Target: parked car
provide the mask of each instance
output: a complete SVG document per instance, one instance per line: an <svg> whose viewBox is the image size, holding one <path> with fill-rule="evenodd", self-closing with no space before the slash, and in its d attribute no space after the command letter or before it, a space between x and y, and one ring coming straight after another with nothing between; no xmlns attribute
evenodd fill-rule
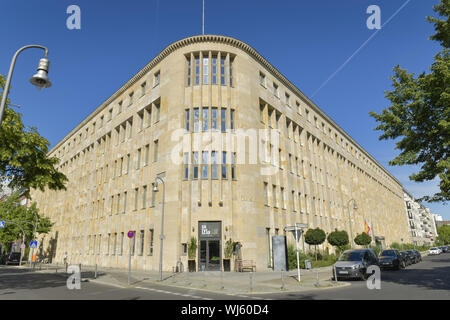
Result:
<svg viewBox="0 0 450 320"><path fill-rule="evenodd" d="M416 255L416 256L418 260L419 263L420 261L421 263L422 259L420 252L417 250L413 250Z"/></svg>
<svg viewBox="0 0 450 320"><path fill-rule="evenodd" d="M397 249L386 249L388 250L384 250L380 253L379 260L379 264L380 268L389 268L397 270L399 270L406 267L406 264L403 257Z"/></svg>
<svg viewBox="0 0 450 320"><path fill-rule="evenodd" d="M439 248L435 247L431 247L429 250L429 255L438 255L442 252L441 251Z"/></svg>
<svg viewBox="0 0 450 320"><path fill-rule="evenodd" d="M367 279L367 268L372 265L379 265L379 261L377 256L373 249L353 249L351 250L347 250L342 253L338 260L334 265L333 272L333 279L337 276L337 280L344 278L355 278L363 280Z"/></svg>
<svg viewBox="0 0 450 320"><path fill-rule="evenodd" d="M447 253L448 251L448 250L447 246L441 246L443 247L438 247L441 249L442 253Z"/></svg>
<svg viewBox="0 0 450 320"><path fill-rule="evenodd" d="M413 250L406 250L406 252L410 255L411 259L414 264L419 262L419 260L416 254Z"/></svg>
<svg viewBox="0 0 450 320"><path fill-rule="evenodd" d="M15 264L19 265L20 264L20 260L21 254L20 252L11 252L7 257L6 261L6 265Z"/></svg>
<svg viewBox="0 0 450 320"><path fill-rule="evenodd" d="M414 263L412 261L410 256L407 251L401 251L400 253L402 256L405 262L405 265L408 266Z"/></svg>

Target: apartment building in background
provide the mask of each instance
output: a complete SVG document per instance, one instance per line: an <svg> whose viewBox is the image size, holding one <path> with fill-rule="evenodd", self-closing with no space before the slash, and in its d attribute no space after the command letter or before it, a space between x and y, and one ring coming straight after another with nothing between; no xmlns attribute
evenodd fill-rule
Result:
<svg viewBox="0 0 450 320"><path fill-rule="evenodd" d="M270 270L272 266L272 236L285 234L289 244L295 240L284 228L299 223L307 224L309 228L320 227L328 233L337 229L350 231L350 223L353 237L364 231L365 222L370 225L377 244L384 246L410 237L401 184L365 150L261 55L246 43L230 37L213 35L201 35L183 39L168 46L52 148L48 155L60 158L59 168L69 179L66 191L32 191L33 200L37 201L40 211L55 223L52 232L41 239L43 251L52 243L52 261L61 262L66 251L70 262L121 268L128 267L129 240L126 233L131 230L137 235L131 241L132 269L158 270L159 262L163 186L159 183L157 192L153 192L156 177L163 179L165 189L163 270L170 271L181 262L187 268L187 248L191 238L195 237L198 244L196 259L198 270L221 270L225 242L230 239L241 244L235 253L239 258L254 261L257 270Z"/></svg>

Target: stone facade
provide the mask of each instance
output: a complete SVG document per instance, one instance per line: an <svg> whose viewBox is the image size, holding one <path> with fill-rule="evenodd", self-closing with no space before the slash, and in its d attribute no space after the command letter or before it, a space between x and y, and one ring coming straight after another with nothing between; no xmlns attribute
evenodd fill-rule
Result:
<svg viewBox="0 0 450 320"><path fill-rule="evenodd" d="M407 191L404 191L405 207L408 220L408 224L411 236L412 243L419 245L432 245L437 237L437 233L436 224L433 215L428 208L424 207L421 203L417 202Z"/></svg>
<svg viewBox="0 0 450 320"><path fill-rule="evenodd" d="M402 185L353 139L257 52L243 42L229 37L206 35L187 38L171 44L74 129L49 152L61 159L60 169L70 178L66 192L31 192L41 211L56 223L52 232L41 240L41 250L52 255L55 261L62 262L63 253L68 252L69 262L124 268L128 266L128 230L136 231L132 262L133 269L158 270L162 211L162 195L164 190L164 233L163 270L170 270L181 262L186 270L187 262L187 244L193 236L198 240L197 268L209 270L219 266L224 254L225 243L228 239L241 243L236 253L242 259L255 261L257 271L271 268L271 236L285 234L284 227L302 223L331 232L336 228L350 231L349 216L353 236L364 231L365 222L371 225L374 235L388 244L410 236L404 210ZM158 192L151 192L157 175L166 182L158 185ZM286 233L288 243L293 243L293 237ZM352 199L358 204L355 211Z"/></svg>

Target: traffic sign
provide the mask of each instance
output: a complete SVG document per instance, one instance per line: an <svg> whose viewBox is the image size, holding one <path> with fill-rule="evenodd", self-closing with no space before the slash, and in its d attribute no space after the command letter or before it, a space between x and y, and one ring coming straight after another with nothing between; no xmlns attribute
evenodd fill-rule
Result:
<svg viewBox="0 0 450 320"><path fill-rule="evenodd" d="M130 239L134 237L134 232L133 231L129 231L127 235Z"/></svg>
<svg viewBox="0 0 450 320"><path fill-rule="evenodd" d="M33 241L31 242L30 243L30 248L37 248L37 241Z"/></svg>
<svg viewBox="0 0 450 320"><path fill-rule="evenodd" d="M0 228L4 228L5 226L5 221L0 221Z"/></svg>

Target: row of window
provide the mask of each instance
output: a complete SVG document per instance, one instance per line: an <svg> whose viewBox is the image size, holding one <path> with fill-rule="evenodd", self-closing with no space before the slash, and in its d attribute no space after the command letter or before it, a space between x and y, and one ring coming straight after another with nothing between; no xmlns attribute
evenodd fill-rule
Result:
<svg viewBox="0 0 450 320"><path fill-rule="evenodd" d="M302 196L300 192L296 193L293 189L291 192L291 197L290 201L292 206L292 212L301 212ZM277 191L277 186L272 184L272 207L278 208ZM281 209L287 209L286 203L287 201L285 188L281 186L280 190L281 198ZM269 186L267 182L264 182L264 204L269 207ZM305 207L306 205L306 199L307 195L305 193L304 198Z"/></svg>
<svg viewBox="0 0 450 320"><path fill-rule="evenodd" d="M95 133L96 129L103 127L105 120L105 115L101 115L96 121L92 122L92 129L91 134ZM160 72L159 70L153 74L153 89L160 84ZM75 137L73 141L72 148L83 141L83 133L81 132ZM144 81L140 87L140 97L144 96L147 90L147 81ZM117 107L117 114L120 114L124 109L125 105L123 99L118 102ZM134 91L128 94L128 102L127 107L129 107L133 104L135 95ZM62 148L58 155L61 157L61 151L63 155L71 149L71 144L70 141L67 145ZM113 116L113 108L111 107L106 114L107 116L106 122L111 121ZM84 140L88 138L89 132L89 125L85 130ZM159 121L159 104L157 104L157 117Z"/></svg>
<svg viewBox="0 0 450 320"><path fill-rule="evenodd" d="M235 128L235 110L230 108L229 117L229 124L227 128L227 115L228 111L227 108L220 108L220 115L219 112L219 108L215 107L203 107L201 108L192 108L193 117L191 117L191 109L186 109L184 119L184 125L187 132L191 132L191 127L193 132L199 132L201 127L202 131L207 131L210 129L214 131L219 131L218 124L220 121L220 130L225 133L227 129L234 130Z"/></svg>
<svg viewBox="0 0 450 320"><path fill-rule="evenodd" d="M193 179L191 180L203 179L208 179L210 175L212 179L219 179L219 174L221 179L228 179L227 152L223 150L221 159L219 159L219 151L202 151L201 164L199 161L199 152L196 151L191 153L192 155L192 159L190 159L190 153L185 152L183 156L184 165L183 170L183 179L186 180ZM236 181L236 152L230 152L231 158L231 179ZM188 170L190 166L191 170Z"/></svg>
<svg viewBox="0 0 450 320"><path fill-rule="evenodd" d="M199 55L195 55L192 62L190 57L187 58L187 86L191 86L191 84L198 85L202 84L207 85L209 84L218 85L220 80L220 85L226 85L226 68L228 67L229 86L233 86L233 73L232 69L233 65L233 58L230 58L228 66L227 63L226 56L222 55L213 54L210 59L207 53L201 59Z"/></svg>
<svg viewBox="0 0 450 320"><path fill-rule="evenodd" d="M124 232L119 233L108 233L105 241L107 241L106 250L103 255L121 256L125 253L124 248L125 242L127 238ZM134 231L135 235L132 239L127 241L131 241L131 255L135 256L136 252L136 238L138 242L138 250L137 255L141 256L144 254L144 250L146 234L145 230L140 230L139 235ZM88 243L89 247L88 254L93 255L102 255L102 233L97 235L92 235L88 236ZM154 246L154 229L149 229L147 232L147 239L148 247L147 252L149 256L153 256Z"/></svg>

